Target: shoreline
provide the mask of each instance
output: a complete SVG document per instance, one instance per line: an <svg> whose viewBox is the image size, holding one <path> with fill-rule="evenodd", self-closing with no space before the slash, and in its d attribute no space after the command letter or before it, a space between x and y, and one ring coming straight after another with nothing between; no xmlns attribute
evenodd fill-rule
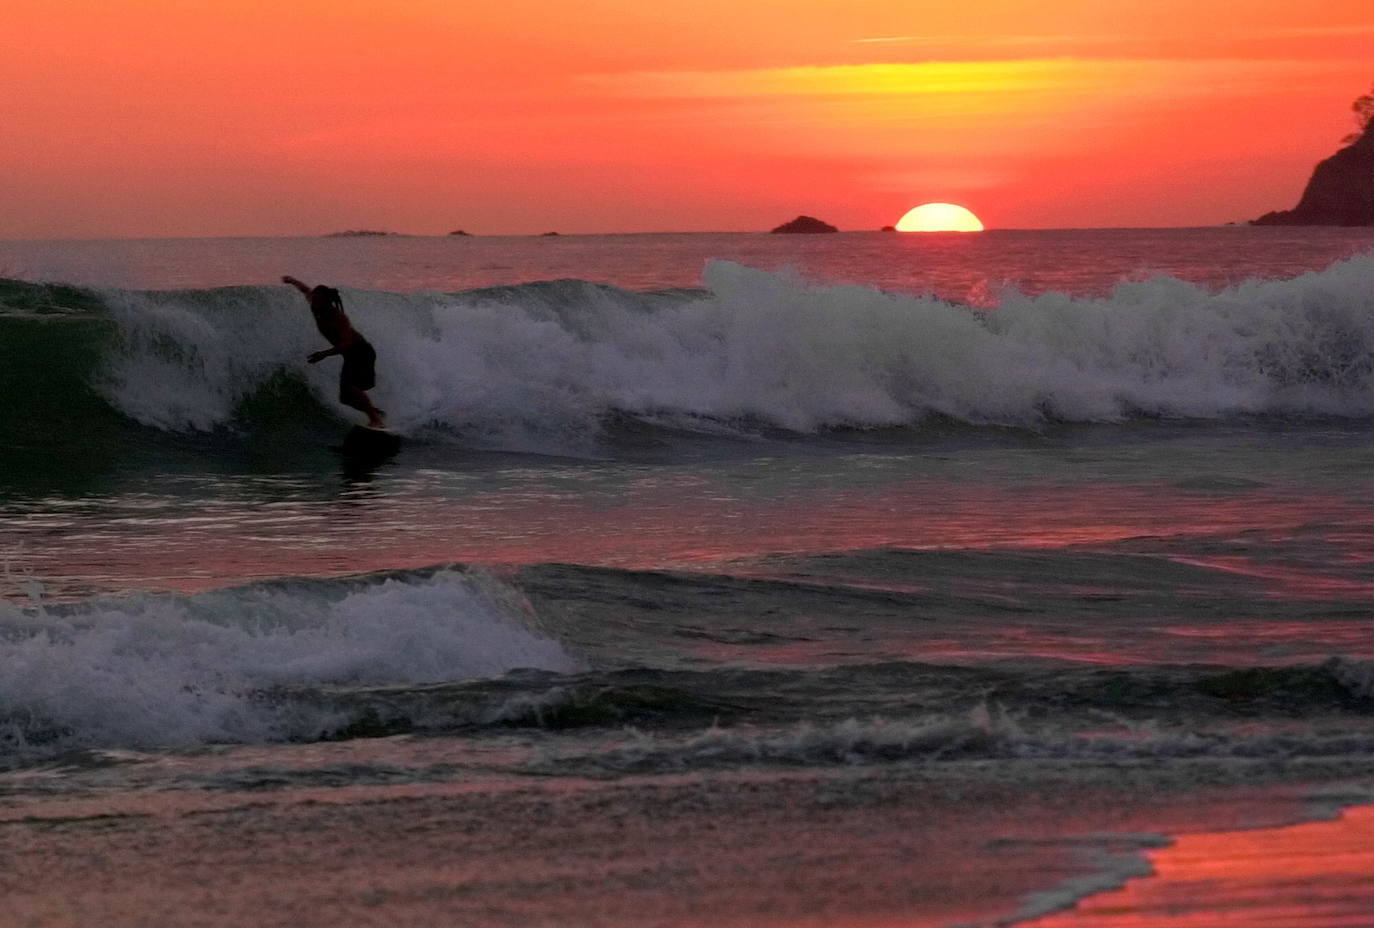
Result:
<svg viewBox="0 0 1374 928"><path fill-rule="evenodd" d="M1280 924L1316 928L1364 924L1374 917L1374 803L1374 796L1359 797L1361 804L1339 808L1334 818L1265 828L1181 833L1170 838L1165 846L1144 851L1139 860L1146 872L1129 876L1113 887L1107 885L1050 915L1001 923L1026 928L1203 928Z"/></svg>
<svg viewBox="0 0 1374 928"><path fill-rule="evenodd" d="M19 924L171 924L312 926L339 924L619 926L765 925L792 928L937 928L977 926L1100 924L1071 907L1110 898L1109 885L1144 886L1148 880L1125 881L1201 835L1294 828L1320 810L1309 801L1323 779L1356 780L1342 765L1311 765L1304 783L1289 782L1268 764L1193 764L1158 770L1076 765L948 763L771 772L761 770L598 779L513 777L497 773L500 762L456 738L402 737L340 743L218 750L141 758L136 786L122 767L55 771L67 796L45 795L42 775L0 778L0 889ZM1374 805L1356 818L1374 841ZM1331 800L1348 803L1366 794L1346 788Z"/></svg>

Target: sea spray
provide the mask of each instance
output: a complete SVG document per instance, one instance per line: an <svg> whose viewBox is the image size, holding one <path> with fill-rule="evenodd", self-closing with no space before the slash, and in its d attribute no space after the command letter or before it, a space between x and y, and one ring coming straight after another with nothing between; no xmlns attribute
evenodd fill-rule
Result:
<svg viewBox="0 0 1374 928"><path fill-rule="evenodd" d="M144 425L171 430L208 430L232 422L238 405L280 371L298 371L303 377L313 326L298 297L276 288L232 288L206 291L162 293L111 292L106 297L121 336L108 354L100 379L105 394L120 411Z"/></svg>
<svg viewBox="0 0 1374 928"><path fill-rule="evenodd" d="M344 714L304 701L273 697L274 689L296 686L418 684L496 676L519 667L570 672L582 664L555 641L534 629L512 593L485 575L442 570L429 575L397 576L370 582L269 583L191 596L138 595L55 608L0 606L0 755L75 747L156 747L218 742L257 742L322 737L352 721Z"/></svg>
<svg viewBox="0 0 1374 928"><path fill-rule="evenodd" d="M703 292L637 293L580 281L558 281L447 294L344 291L346 311L379 350L377 400L402 431L439 430L491 447L557 449L583 445L617 419L713 433L762 427L806 434L832 428L920 427L933 416L977 425L1032 426L1048 421L1111 422L1139 416L1213 419L1254 415L1364 417L1374 414L1374 319L1367 311L1367 294L1374 285L1374 257L1357 257L1293 279L1247 282L1215 291L1167 277L1121 284L1106 298L1005 292L995 310L981 310L932 297L805 282L793 274L762 272L719 260L706 267ZM124 415L159 430L203 430L254 426L246 400L284 376L305 385L317 409L339 414L334 366L304 361L318 340L298 298L281 287L162 293L110 292L105 297L120 333L97 377L109 402ZM284 391L280 402L299 402L296 392Z"/></svg>

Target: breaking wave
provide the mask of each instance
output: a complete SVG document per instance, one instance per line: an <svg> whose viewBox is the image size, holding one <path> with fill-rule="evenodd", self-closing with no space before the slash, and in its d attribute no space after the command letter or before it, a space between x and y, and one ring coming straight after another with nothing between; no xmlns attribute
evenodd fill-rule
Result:
<svg viewBox="0 0 1374 928"><path fill-rule="evenodd" d="M672 669L644 664L671 644L622 624L607 638L605 615L565 615L535 588L519 587L482 570L443 567L328 579L283 579L192 595L146 594L47 606L36 588L29 606L0 605L0 767L25 764L73 749L151 749L211 744L304 741L402 733L564 732L570 745L531 760L531 772L555 770L617 775L744 765L811 766L1013 758L1145 762L1166 758L1356 757L1365 763L1374 753L1367 720L1374 709L1374 663L1342 657L1315 664L1236 668L1209 665L1075 666L869 663L810 669L727 664L710 668Z"/></svg>
<svg viewBox="0 0 1374 928"><path fill-rule="evenodd" d="M498 446L568 442L599 435L612 420L704 431L772 429L802 434L838 428L918 427L931 419L1025 427L1048 421L1109 422L1138 417L1218 418L1255 415L1366 417L1374 414L1374 319L1367 297L1374 288L1374 257L1360 256L1289 280L1253 281L1216 291L1167 277L1122 284L1106 298L1006 293L992 310L854 286L815 285L793 276L713 261L705 271L702 291L639 293L573 279L454 293L344 292L345 308L380 352L377 400L403 432L437 430ZM304 362L319 339L297 294L283 287L248 287L179 292L91 291L8 282L0 287L0 324L48 348L46 364L70 367L59 390L83 383L115 414L161 431L190 432L254 425L252 420L335 413L335 367Z"/></svg>
<svg viewBox="0 0 1374 928"><path fill-rule="evenodd" d="M441 570L433 573L317 581L280 581L190 596L140 595L60 607L0 608L0 757L69 748L182 746L213 742L263 742L334 737L359 719L319 701L285 696L294 687L412 685L497 676L521 667L567 672L581 667L580 661L540 630L535 615L514 590L480 572Z"/></svg>
<svg viewBox="0 0 1374 928"><path fill-rule="evenodd" d="M849 719L828 723L803 722L777 729L711 727L689 735L635 732L614 746L549 752L531 762L532 771L593 774L658 774L749 766L770 767L850 766L890 763L1009 760L1073 761L1130 764L1176 760L1295 761L1301 759L1346 759L1363 767L1374 753L1374 733L1342 727L1260 731L1226 728L1165 727L1150 723L1127 725L1120 719L1106 731L1085 731L1077 726L1049 723L981 704L964 713L932 713L899 719Z"/></svg>

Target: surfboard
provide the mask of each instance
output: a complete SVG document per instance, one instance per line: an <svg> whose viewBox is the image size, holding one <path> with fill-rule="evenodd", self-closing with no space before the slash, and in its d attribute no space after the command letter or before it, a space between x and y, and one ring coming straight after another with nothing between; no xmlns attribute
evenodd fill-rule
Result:
<svg viewBox="0 0 1374 928"><path fill-rule="evenodd" d="M400 435L385 429L377 429L364 426L354 426L345 436L339 449L341 453L349 457L382 460L393 456L399 452L402 443Z"/></svg>

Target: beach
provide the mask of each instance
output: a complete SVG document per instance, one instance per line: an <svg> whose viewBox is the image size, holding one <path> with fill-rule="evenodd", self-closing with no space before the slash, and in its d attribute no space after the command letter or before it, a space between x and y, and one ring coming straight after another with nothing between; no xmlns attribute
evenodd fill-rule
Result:
<svg viewBox="0 0 1374 928"><path fill-rule="evenodd" d="M0 242L0 382L16 409L0 426L0 893L5 924L984 926L1374 925L1372 869L1374 462L1374 262L1368 230L1221 229L982 233L977 239L852 233L818 237L722 235ZM285 272L339 287L348 316L378 349L376 398L403 444L394 459L359 462L336 450L357 414L337 404L337 360L306 364L319 339L300 295L274 282Z"/></svg>
<svg viewBox="0 0 1374 928"><path fill-rule="evenodd" d="M1147 780L1123 803L1119 770L1046 770L1032 763L1008 770L911 768L902 771L634 777L615 780L512 782L442 767L447 754L439 744L412 743L275 751L266 766L246 750L178 764L176 787L148 794L101 791L98 774L75 775L96 787L94 796L10 804L3 825L10 850L4 883L9 924L314 924L349 923L596 925L948 925L1363 924L1372 898L1368 867L1374 844L1366 806L1333 821L1284 824L1303 812L1302 790L1253 787L1251 770L1238 787ZM1199 766L1191 776L1225 781L1229 774Z"/></svg>

